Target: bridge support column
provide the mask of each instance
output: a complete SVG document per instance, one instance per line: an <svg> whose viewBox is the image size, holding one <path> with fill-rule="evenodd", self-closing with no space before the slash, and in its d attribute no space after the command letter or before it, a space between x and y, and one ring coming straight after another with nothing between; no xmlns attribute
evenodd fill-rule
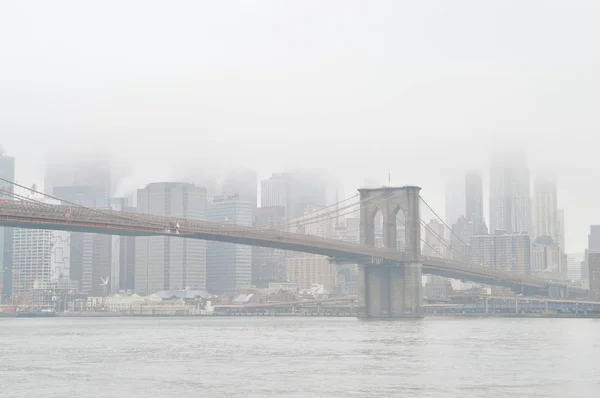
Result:
<svg viewBox="0 0 600 398"><path fill-rule="evenodd" d="M372 265L359 265L358 308L357 316L361 318L420 318L424 315L421 303L422 289L420 278L420 264L386 266Z"/></svg>
<svg viewBox="0 0 600 398"><path fill-rule="evenodd" d="M374 262L359 266L358 285L358 316L370 318L421 318L424 314L422 306L422 266L419 261L421 240L420 234L419 197L420 187L408 186L404 187L385 187L377 189L360 189L361 208L360 219L360 244L375 246L375 215L380 212L383 219L382 241L385 248L397 250L397 215L401 210L404 214L404 233L405 259L404 263L388 264Z"/></svg>

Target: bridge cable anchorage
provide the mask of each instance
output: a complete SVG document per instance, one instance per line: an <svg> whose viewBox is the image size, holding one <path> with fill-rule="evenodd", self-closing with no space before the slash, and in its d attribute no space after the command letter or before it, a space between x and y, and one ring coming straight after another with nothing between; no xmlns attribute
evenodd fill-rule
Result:
<svg viewBox="0 0 600 398"><path fill-rule="evenodd" d="M426 206L434 215L451 233L453 235L466 247L469 247L471 250L471 246L469 245L454 231L446 223L430 205L426 202L422 196L419 196L420 199ZM486 260L483 256L483 255L480 251L478 252L477 253L482 265L483 264L486 263L486 264L488 268L492 268L490 263L486 261Z"/></svg>

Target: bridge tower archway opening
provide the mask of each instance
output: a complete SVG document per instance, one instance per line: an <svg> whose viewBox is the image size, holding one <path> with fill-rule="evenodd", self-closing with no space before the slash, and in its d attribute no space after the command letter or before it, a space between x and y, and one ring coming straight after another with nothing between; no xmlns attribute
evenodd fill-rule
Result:
<svg viewBox="0 0 600 398"><path fill-rule="evenodd" d="M379 208L376 208L372 215L373 229L373 233L369 240L373 242L373 246L378 247L384 247L383 235L384 221L383 214Z"/></svg>
<svg viewBox="0 0 600 398"><path fill-rule="evenodd" d="M398 206L396 210L395 220L396 224L396 246L397 250L401 251L405 251L406 233L406 218L404 210Z"/></svg>

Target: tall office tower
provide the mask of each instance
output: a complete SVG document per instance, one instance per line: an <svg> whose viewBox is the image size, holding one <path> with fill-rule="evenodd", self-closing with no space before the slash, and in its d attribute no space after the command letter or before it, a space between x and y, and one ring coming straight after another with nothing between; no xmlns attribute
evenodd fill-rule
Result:
<svg viewBox="0 0 600 398"><path fill-rule="evenodd" d="M207 244L207 290L212 293L224 293L235 292L238 288L251 287L252 267L252 251L250 246L210 241ZM213 198L213 202L208 204L207 211L207 219L211 222L244 226L251 226L253 219L253 206L251 202L241 200L236 194L232 196Z"/></svg>
<svg viewBox="0 0 600 398"><path fill-rule="evenodd" d="M13 238L13 228L7 227L0 227L0 304L9 300L12 294L12 260ZM5 180L14 182L15 178L15 161L13 157L5 156L0 147L0 177ZM14 191L14 186L8 182L0 180L0 200L14 200L11 195Z"/></svg>
<svg viewBox="0 0 600 398"><path fill-rule="evenodd" d="M550 236L555 242L559 242L559 226L557 202L557 189L555 177L551 174L547 173L537 175L534 187L534 193L535 227L534 232L536 237L543 236Z"/></svg>
<svg viewBox="0 0 600 398"><path fill-rule="evenodd" d="M452 232L450 242L450 249L448 255L448 257L454 260L466 262L470 261L469 254L469 247L468 243L470 238L475 235L475 226L474 222L469 220L465 217L460 217L454 225L452 225Z"/></svg>
<svg viewBox="0 0 600 398"><path fill-rule="evenodd" d="M70 202L88 207L110 209L111 179L111 168L107 162L90 160L77 162L46 165L44 189L46 194L53 195L65 203ZM70 279L78 282L78 287L81 293L93 296L101 296L106 291L102 281L111 278L112 237L107 235L73 232L70 236Z"/></svg>
<svg viewBox="0 0 600 398"><path fill-rule="evenodd" d="M583 276L587 276L589 281L589 299L593 301L600 301L600 225L590 225L590 233L588 237L587 264L587 275L581 275Z"/></svg>
<svg viewBox="0 0 600 398"><path fill-rule="evenodd" d="M134 291L135 287L135 248L136 238L133 236L118 236L116 235L112 237L112 245L110 289L111 292L126 291ZM120 197L116 198L111 198L111 210L120 211L130 213L136 213L136 207L129 206L129 202L127 198Z"/></svg>
<svg viewBox="0 0 600 398"><path fill-rule="evenodd" d="M563 262L566 263L566 259L565 255L566 251L565 225L565 218L564 209L558 209L557 213L558 217L558 225L557 229L558 229L557 243L559 246L563 255Z"/></svg>
<svg viewBox="0 0 600 398"><path fill-rule="evenodd" d="M193 289L206 290L206 242L202 240L165 236L155 237L137 237L135 245L135 292L142 294L149 294L164 290ZM204 220L206 213L206 189L188 183L174 182L149 183L145 188L137 190L137 212L167 217L174 219Z"/></svg>
<svg viewBox="0 0 600 398"><path fill-rule="evenodd" d="M14 199L11 194L14 193L14 186L9 182L14 182L15 178L15 158L8 156L6 156L0 146L0 178L4 179L0 181L0 200L12 200Z"/></svg>
<svg viewBox="0 0 600 398"><path fill-rule="evenodd" d="M44 185L44 190L46 194L58 196L59 192L62 196L60 198L88 206L93 207L108 207L111 195L111 170L110 166L107 162L99 161L84 161L65 164L50 164L46 166Z"/></svg>
<svg viewBox="0 0 600 398"><path fill-rule="evenodd" d="M483 182L481 174L476 172L470 172L466 174L465 181L465 216L468 221L472 222L474 226L475 234L483 235L488 233L483 211Z"/></svg>
<svg viewBox="0 0 600 398"><path fill-rule="evenodd" d="M582 287L589 287L589 268L588 257L589 251L587 248L584 252L584 256L582 261L580 265L581 269L581 281Z"/></svg>
<svg viewBox="0 0 600 398"><path fill-rule="evenodd" d="M14 228L13 269L13 275L12 298L14 303L25 303L29 293L36 283L47 283L53 280L68 280L70 264L69 257L69 233L64 231L55 231ZM50 205L59 203L39 198Z"/></svg>
<svg viewBox="0 0 600 398"><path fill-rule="evenodd" d="M523 234L502 234L498 233L493 235L478 235L472 236L469 242L471 263L493 268L493 269L525 275L531 275L531 245L529 235Z"/></svg>
<svg viewBox="0 0 600 398"><path fill-rule="evenodd" d="M237 195L241 201L250 202L253 208L257 208L257 176L256 172L245 168L239 168L229 172L225 177L222 184L222 196L227 197Z"/></svg>
<svg viewBox="0 0 600 398"><path fill-rule="evenodd" d="M490 179L490 233L493 234L497 231L504 231L510 234L517 234L524 233L531 235L532 226L531 203L529 180L529 173L525 155L518 153L513 153L498 157L494 157L491 162Z"/></svg>
<svg viewBox="0 0 600 398"><path fill-rule="evenodd" d="M252 285L261 288L266 288L271 282L281 282L285 281L285 259L286 253L284 250L262 247L252 247ZM254 225L270 228L275 228L280 225L285 221L285 207L281 206L274 206L272 207L261 207L256 210L255 214Z"/></svg>
<svg viewBox="0 0 600 398"><path fill-rule="evenodd" d="M304 214L304 210L307 205L326 205L327 201L327 181L322 172L316 172L301 170L296 171L274 174L267 180L261 181L261 207L280 206L286 206L286 217L291 218L300 217Z"/></svg>
<svg viewBox="0 0 600 398"><path fill-rule="evenodd" d="M444 225L440 221L436 219L431 219L428 223L425 229L425 244L423 248L423 255L430 257L435 257L446 258L447 254L447 244L444 237Z"/></svg>
<svg viewBox="0 0 600 398"><path fill-rule="evenodd" d="M464 182L447 184L445 188L445 223L449 226L455 224L460 217L465 215L466 204L465 195L466 188ZM448 240L450 237L450 231L445 231L445 236Z"/></svg>
<svg viewBox="0 0 600 398"><path fill-rule="evenodd" d="M274 174L274 175L268 179L261 181L261 207L283 207L284 209L285 217L289 217L291 210L290 186L289 181L282 176Z"/></svg>
<svg viewBox="0 0 600 398"><path fill-rule="evenodd" d="M286 177L290 183L290 193L291 217L300 217L304 215L307 206L323 206L327 205L327 181L324 172L320 171L296 170L285 174Z"/></svg>
<svg viewBox="0 0 600 398"><path fill-rule="evenodd" d="M588 236L588 251L591 252L595 253L600 252L600 225L591 225L590 228L590 233Z"/></svg>
<svg viewBox="0 0 600 398"><path fill-rule="evenodd" d="M581 271L581 263L584 258L584 253L572 253L567 255L567 272L568 280L574 282L580 282L582 278Z"/></svg>
<svg viewBox="0 0 600 398"><path fill-rule="evenodd" d="M589 276L589 299L592 301L600 301L600 252L591 252L591 250L588 254Z"/></svg>

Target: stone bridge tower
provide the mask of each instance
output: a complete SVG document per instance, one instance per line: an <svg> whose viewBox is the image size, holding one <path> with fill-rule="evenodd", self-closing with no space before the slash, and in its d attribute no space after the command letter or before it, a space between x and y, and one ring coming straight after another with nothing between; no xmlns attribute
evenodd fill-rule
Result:
<svg viewBox="0 0 600 398"><path fill-rule="evenodd" d="M412 186L403 187L385 187L374 189L359 189L361 205L360 212L360 244L375 246L376 238L376 215L380 213L383 220L382 240L384 248L397 250L398 235L397 215L401 210L404 214L405 248L405 260L401 263L393 263L374 258L369 263L359 265L358 296L358 309L359 317L372 318L419 318L423 316L422 301L422 270L420 259L421 236L420 232L419 197L420 187Z"/></svg>

